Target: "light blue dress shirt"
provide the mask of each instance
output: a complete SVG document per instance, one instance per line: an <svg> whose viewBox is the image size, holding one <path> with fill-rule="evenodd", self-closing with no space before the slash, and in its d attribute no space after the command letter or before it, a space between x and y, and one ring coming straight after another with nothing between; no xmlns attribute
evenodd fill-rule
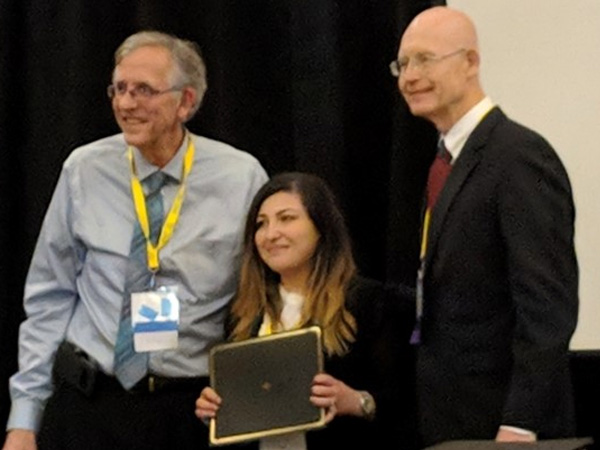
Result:
<svg viewBox="0 0 600 450"><path fill-rule="evenodd" d="M7 427L38 430L44 405L52 390L51 373L55 351L65 338L87 352L108 375L113 373L114 346L118 328L131 240L136 219L130 187L130 168L123 134L118 134L76 149L66 161L43 223L26 281L24 303L27 319L20 327L19 370L10 380L12 407ZM166 377L203 376L208 375L208 350L222 340L227 307L235 292L245 217L254 193L268 180L265 171L254 157L223 143L187 133L195 142L195 156L192 170L187 180L184 203L172 238L160 252L160 270L156 277L156 285L177 286L180 303L179 345L177 349L150 353L150 372ZM182 163L188 142L185 138L175 157L162 170L173 179L163 189L165 211L169 210L182 178ZM138 177L142 180L158 169L146 161L138 150L133 150Z"/></svg>

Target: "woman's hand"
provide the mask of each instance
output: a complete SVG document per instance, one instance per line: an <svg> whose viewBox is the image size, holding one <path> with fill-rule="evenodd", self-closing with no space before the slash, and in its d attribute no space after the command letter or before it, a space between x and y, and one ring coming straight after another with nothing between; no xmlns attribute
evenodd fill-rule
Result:
<svg viewBox="0 0 600 450"><path fill-rule="evenodd" d="M361 405L361 394L347 385L343 382L325 373L321 373L314 376L310 400L315 406L325 408L326 412L326 422L330 421L337 415L346 415L363 416Z"/></svg>
<svg viewBox="0 0 600 450"><path fill-rule="evenodd" d="M210 387L205 387L202 391L199 397L196 401L195 406L195 415L205 423L208 423L210 419L215 417L218 410L220 406L222 400L215 391L215 390Z"/></svg>

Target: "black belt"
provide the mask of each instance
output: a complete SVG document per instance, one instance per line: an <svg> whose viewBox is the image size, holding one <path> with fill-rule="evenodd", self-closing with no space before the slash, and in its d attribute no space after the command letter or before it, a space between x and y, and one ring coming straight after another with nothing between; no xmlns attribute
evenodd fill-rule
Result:
<svg viewBox="0 0 600 450"><path fill-rule="evenodd" d="M95 392L105 390L125 390L117 379L113 376L105 374L100 368L97 362L83 351L71 343L64 341L57 351L53 370L55 382L68 384L75 387L87 396L91 395ZM205 387L209 385L209 377L165 377L152 374L148 374L128 391L133 394L152 394L169 391L194 391L198 393Z"/></svg>
<svg viewBox="0 0 600 450"><path fill-rule="evenodd" d="M138 383L128 390L129 393L136 394L151 394L163 392L184 391L195 391L199 394L202 389L209 385L209 377L166 377L150 374L141 379ZM96 382L97 384L96 390L101 390L104 388L111 388L124 390L119 381L113 376L107 375L99 371Z"/></svg>

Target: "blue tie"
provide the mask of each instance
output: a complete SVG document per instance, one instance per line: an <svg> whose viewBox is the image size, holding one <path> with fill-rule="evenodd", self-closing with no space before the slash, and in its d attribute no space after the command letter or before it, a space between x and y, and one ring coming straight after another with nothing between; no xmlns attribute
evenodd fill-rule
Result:
<svg viewBox="0 0 600 450"><path fill-rule="evenodd" d="M146 375L148 366L148 353L135 353L133 343L133 330L131 320L131 293L145 291L151 288L152 275L148 267L147 258L146 241L138 221L136 221L130 248L130 262L126 273L123 304L115 348L114 367L115 375L125 389L130 389ZM164 217L163 204L161 190L166 181L166 175L158 170L143 181L146 193L146 207L150 229L150 238L153 243L157 242Z"/></svg>

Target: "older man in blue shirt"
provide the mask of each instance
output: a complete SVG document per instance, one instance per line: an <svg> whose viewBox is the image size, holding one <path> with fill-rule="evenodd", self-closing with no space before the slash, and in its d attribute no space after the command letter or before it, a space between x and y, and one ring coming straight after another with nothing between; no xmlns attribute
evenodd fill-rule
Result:
<svg viewBox="0 0 600 450"><path fill-rule="evenodd" d="M191 134L183 124L196 113L206 89L205 67L193 44L159 32L142 32L129 37L116 51L114 76L108 92L121 133L76 149L66 161L44 221L27 278L24 303L27 317L20 330L19 372L10 379L12 406L4 450L19 449L81 448L116 449L202 448L207 445L206 430L194 417L194 400L207 381L209 348L223 339L223 322L236 286L237 268L244 217L252 197L268 176L253 156L216 141ZM135 333L137 355L143 355L141 373L127 381L118 376L115 353L123 314L137 326L148 325L148 316L140 318L123 310L134 305L137 311L151 311L156 297L168 302L167 321L151 321L154 326L170 324L168 333ZM164 213L157 243L150 236L151 222L147 182L157 171L163 174L160 188ZM145 272L149 281L137 298L129 294L128 279L135 270ZM142 241L142 264L132 256L135 227Z"/></svg>

